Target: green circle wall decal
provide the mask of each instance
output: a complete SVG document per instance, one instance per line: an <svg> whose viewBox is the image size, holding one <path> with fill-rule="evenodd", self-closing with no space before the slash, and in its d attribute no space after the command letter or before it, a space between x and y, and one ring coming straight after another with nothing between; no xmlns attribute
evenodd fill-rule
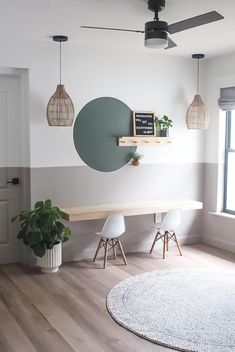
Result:
<svg viewBox="0 0 235 352"><path fill-rule="evenodd" d="M80 157L87 165L96 170L106 172L114 171L119 169L129 162L131 158L130 154L136 150L136 147L118 147L118 137L132 135L132 112L128 106L120 100L110 97L102 97L93 100L84 106L77 116L74 126L73 135L75 147Z"/></svg>

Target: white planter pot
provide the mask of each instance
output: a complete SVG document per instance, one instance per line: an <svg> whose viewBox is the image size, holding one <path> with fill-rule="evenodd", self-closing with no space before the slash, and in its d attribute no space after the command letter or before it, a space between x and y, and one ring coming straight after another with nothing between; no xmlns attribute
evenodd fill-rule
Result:
<svg viewBox="0 0 235 352"><path fill-rule="evenodd" d="M38 266L40 266L42 272L47 273L54 273L58 271L59 269L59 267L62 263L62 244L60 243L53 247L53 249L47 249L45 254L42 258L38 257L37 258L37 262Z"/></svg>

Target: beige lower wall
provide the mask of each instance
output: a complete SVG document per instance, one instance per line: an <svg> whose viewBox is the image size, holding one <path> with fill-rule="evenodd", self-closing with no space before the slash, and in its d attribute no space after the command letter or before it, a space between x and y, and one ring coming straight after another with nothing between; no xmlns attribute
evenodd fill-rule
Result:
<svg viewBox="0 0 235 352"><path fill-rule="evenodd" d="M203 242L235 253L235 217L228 217L215 214L217 209L217 187L223 187L223 184L218 185L218 164L214 163L205 163L204 188L204 196L203 225Z"/></svg>
<svg viewBox="0 0 235 352"><path fill-rule="evenodd" d="M108 203L131 202L146 200L183 198L201 201L203 196L202 183L205 165L197 163L191 164L143 164L139 167L127 166L115 172L109 173L98 172L87 167L72 167L38 168L31 169L31 206L38 200L49 198L60 207ZM69 224L72 230L72 238L64 245L63 260L67 261L91 258L94 253L98 238L94 235L94 231L99 231L103 224L103 220L97 221L86 221ZM126 232L121 239L126 252L141 251L149 250L154 234L151 228L153 221L153 215L126 217ZM185 211L182 215L182 222L179 228L178 235L182 243L192 243L199 242L202 234L202 211Z"/></svg>
<svg viewBox="0 0 235 352"><path fill-rule="evenodd" d="M109 203L145 201L159 199L184 198L198 200L202 200L203 190L204 164L200 163L173 163L169 164L143 164L139 167L135 167L128 165L115 172L105 173L96 171L86 166L70 167L36 168L31 168L31 204L40 199L46 198L50 198L61 207L81 205L89 205Z"/></svg>
<svg viewBox="0 0 235 352"><path fill-rule="evenodd" d="M105 173L97 172L87 167L36 168L32 169L22 168L16 172L13 168L9 177L19 176L21 180L22 194L22 208L28 208L34 204L36 200L51 198L56 205L63 207L73 205L109 203L174 198L185 198L204 201L204 211L186 211L182 213L182 222L177 233L182 243L194 243L202 241L208 244L231 251L235 253L235 218L222 217L210 213L216 210L216 197L218 164L193 164L166 164L142 165L137 168L127 166L120 170L112 173ZM72 230L72 238L64 245L63 256L64 261L92 258L97 242L94 232L101 229L104 220L97 221L86 221L69 224ZM126 232L123 236L123 244L127 252L140 251L148 251L150 247L154 234L151 228L153 221L153 215L126 217ZM28 254L23 257L28 259Z"/></svg>

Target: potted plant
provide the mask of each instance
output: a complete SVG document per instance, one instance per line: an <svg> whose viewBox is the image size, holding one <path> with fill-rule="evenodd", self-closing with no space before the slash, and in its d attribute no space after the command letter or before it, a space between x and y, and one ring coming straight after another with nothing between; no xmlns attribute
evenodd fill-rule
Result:
<svg viewBox="0 0 235 352"><path fill-rule="evenodd" d="M131 164L134 166L138 166L140 163L140 159L144 158L143 157L143 154L140 154L136 152L135 152L131 154Z"/></svg>
<svg viewBox="0 0 235 352"><path fill-rule="evenodd" d="M61 243L67 241L71 234L71 230L63 225L59 220L62 218L62 214L58 207L52 206L52 201L48 199L45 201L37 201L34 208L32 211L23 211L11 220L14 221L19 220L21 228L17 236L17 238L22 240L25 245L31 248L37 257L37 264L41 267L41 271L49 273L58 271L59 267L62 263L62 247Z"/></svg>
<svg viewBox="0 0 235 352"><path fill-rule="evenodd" d="M160 137L165 137L169 136L169 127L170 129L173 125L172 120L170 119L165 115L161 118L156 117L155 119L155 123L157 128L160 132Z"/></svg>

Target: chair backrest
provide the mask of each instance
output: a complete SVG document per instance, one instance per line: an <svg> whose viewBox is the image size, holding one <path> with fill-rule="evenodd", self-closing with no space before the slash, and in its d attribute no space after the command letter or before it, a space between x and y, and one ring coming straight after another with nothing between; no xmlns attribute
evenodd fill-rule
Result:
<svg viewBox="0 0 235 352"><path fill-rule="evenodd" d="M118 237L124 233L125 231L125 223L124 216L119 214L114 214L116 215L110 215L107 219L105 223L101 232L103 236L107 237L108 238L113 238Z"/></svg>
<svg viewBox="0 0 235 352"><path fill-rule="evenodd" d="M162 230L167 231L174 230L180 225L181 217L181 211L179 210L171 210L169 211L168 211L163 220L159 228Z"/></svg>

